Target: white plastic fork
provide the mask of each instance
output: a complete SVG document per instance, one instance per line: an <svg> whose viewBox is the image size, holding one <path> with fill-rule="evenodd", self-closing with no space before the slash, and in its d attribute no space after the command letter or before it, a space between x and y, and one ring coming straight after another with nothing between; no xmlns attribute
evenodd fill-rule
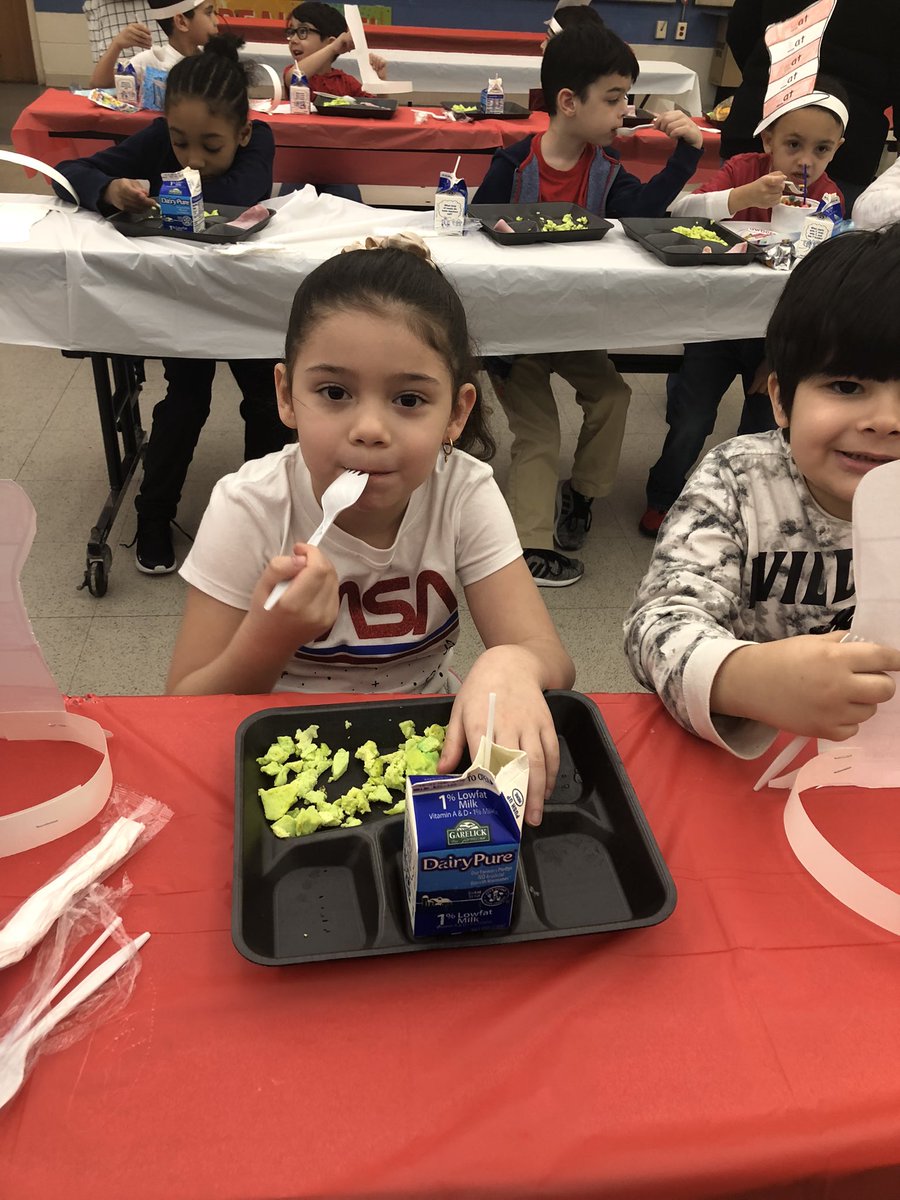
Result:
<svg viewBox="0 0 900 1200"><path fill-rule="evenodd" d="M323 514L322 520L306 543L311 546L317 546L338 515L358 500L364 490L369 478L368 474L353 470L347 470L329 485L322 496L321 503ZM264 604L264 609L269 612L278 602L293 580L283 580L275 585Z"/></svg>
<svg viewBox="0 0 900 1200"><path fill-rule="evenodd" d="M28 1024L23 1030L21 1021L0 1046L0 1110L17 1093L24 1079L27 1056L31 1048L51 1031L59 1022L96 991L133 957L150 937L149 932L145 932L123 946L79 983L53 1008L39 1019L34 1019L93 954L119 923L117 919L100 936L35 1009L27 1015Z"/></svg>

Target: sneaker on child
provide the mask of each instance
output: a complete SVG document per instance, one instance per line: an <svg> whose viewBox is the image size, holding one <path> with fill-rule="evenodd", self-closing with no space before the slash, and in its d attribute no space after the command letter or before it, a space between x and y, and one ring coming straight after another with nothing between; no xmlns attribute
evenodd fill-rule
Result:
<svg viewBox="0 0 900 1200"><path fill-rule="evenodd" d="M135 556L136 566L141 572L149 574L166 574L174 572L177 565L169 520L139 516L137 528Z"/></svg>
<svg viewBox="0 0 900 1200"><path fill-rule="evenodd" d="M639 521L639 532L645 536L656 539L662 523L668 513L668 509L661 510L649 506Z"/></svg>
<svg viewBox="0 0 900 1200"><path fill-rule="evenodd" d="M554 542L563 550L578 550L583 546L592 522L592 497L584 496L572 487L570 479L560 483L557 493Z"/></svg>
<svg viewBox="0 0 900 1200"><path fill-rule="evenodd" d="M523 548L523 554L527 565L538 587L566 587L578 582L584 574L584 565L581 561L551 550L536 548Z"/></svg>

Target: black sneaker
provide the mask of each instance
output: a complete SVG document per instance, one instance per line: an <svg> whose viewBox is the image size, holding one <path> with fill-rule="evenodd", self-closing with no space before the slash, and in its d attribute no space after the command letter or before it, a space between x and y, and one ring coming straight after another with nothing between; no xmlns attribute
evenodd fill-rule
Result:
<svg viewBox="0 0 900 1200"><path fill-rule="evenodd" d="M175 571L177 564L173 546L170 524L168 520L138 516L135 556L136 566L141 572L149 574L167 574Z"/></svg>
<svg viewBox="0 0 900 1200"><path fill-rule="evenodd" d="M536 548L523 548L523 554L527 565L538 587L566 587L578 582L584 574L584 566L582 562L551 550Z"/></svg>
<svg viewBox="0 0 900 1200"><path fill-rule="evenodd" d="M593 498L585 497L571 486L571 480L561 482L557 491L556 510L555 542L562 550L577 550L583 546L592 522L592 508Z"/></svg>

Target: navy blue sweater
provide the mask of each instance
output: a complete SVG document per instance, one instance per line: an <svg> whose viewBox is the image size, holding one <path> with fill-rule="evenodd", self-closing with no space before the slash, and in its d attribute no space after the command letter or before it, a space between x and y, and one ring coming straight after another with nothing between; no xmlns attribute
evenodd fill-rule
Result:
<svg viewBox="0 0 900 1200"><path fill-rule="evenodd" d="M181 167L172 148L166 120L161 117L117 146L103 150L89 157L63 161L56 168L70 181L84 206L107 215L115 210L101 202L101 193L115 178L149 179L151 195L158 195L162 173L177 172ZM250 206L270 197L273 183L274 138L270 127L262 121L252 121L250 143L238 149L230 169L226 173L203 180L204 203ZM64 200L72 199L59 185L53 184L57 194Z"/></svg>
<svg viewBox="0 0 900 1200"><path fill-rule="evenodd" d="M598 147L595 153L606 157L615 173L606 195L605 211L595 214L612 218L627 217L661 217L696 170L703 152L678 138L667 164L652 179L644 183L623 168L615 151ZM495 151L489 169L472 202L498 204L508 203L514 194L516 174L531 154L532 135L516 143Z"/></svg>

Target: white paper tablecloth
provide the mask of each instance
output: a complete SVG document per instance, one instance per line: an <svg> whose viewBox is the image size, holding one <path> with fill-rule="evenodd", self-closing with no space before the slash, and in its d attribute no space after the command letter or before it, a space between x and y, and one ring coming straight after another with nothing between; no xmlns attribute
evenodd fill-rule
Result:
<svg viewBox="0 0 900 1200"><path fill-rule="evenodd" d="M413 91L452 96L478 94L485 85L489 75L501 74L505 92L519 95L540 84L541 56L467 54L458 52L437 53L421 50L396 50L381 48L375 52L387 62L389 79L413 81ZM646 60L639 62L640 72L634 91L639 96L650 94L673 98L693 116L702 112L699 82L696 71L675 62ZM266 63L279 73L292 61L286 45L251 42L245 46L241 56ZM335 62L336 67L360 78L354 55L342 55Z"/></svg>
<svg viewBox="0 0 900 1200"><path fill-rule="evenodd" d="M100 216L59 205L31 229L29 241L0 244L0 342L150 356L162 355L217 358L276 357L281 355L291 302L298 284L313 267L367 233L413 228L428 236L434 257L460 292L480 351L487 354L668 346L675 343L762 335L787 276L759 266L669 268L631 241L616 226L601 242L513 247L498 246L478 230L463 237L432 237L430 214L373 209L306 190L272 204L281 208L267 228L242 246L225 248L153 238L125 238ZM0 203L46 202L46 197L0 196Z"/></svg>

